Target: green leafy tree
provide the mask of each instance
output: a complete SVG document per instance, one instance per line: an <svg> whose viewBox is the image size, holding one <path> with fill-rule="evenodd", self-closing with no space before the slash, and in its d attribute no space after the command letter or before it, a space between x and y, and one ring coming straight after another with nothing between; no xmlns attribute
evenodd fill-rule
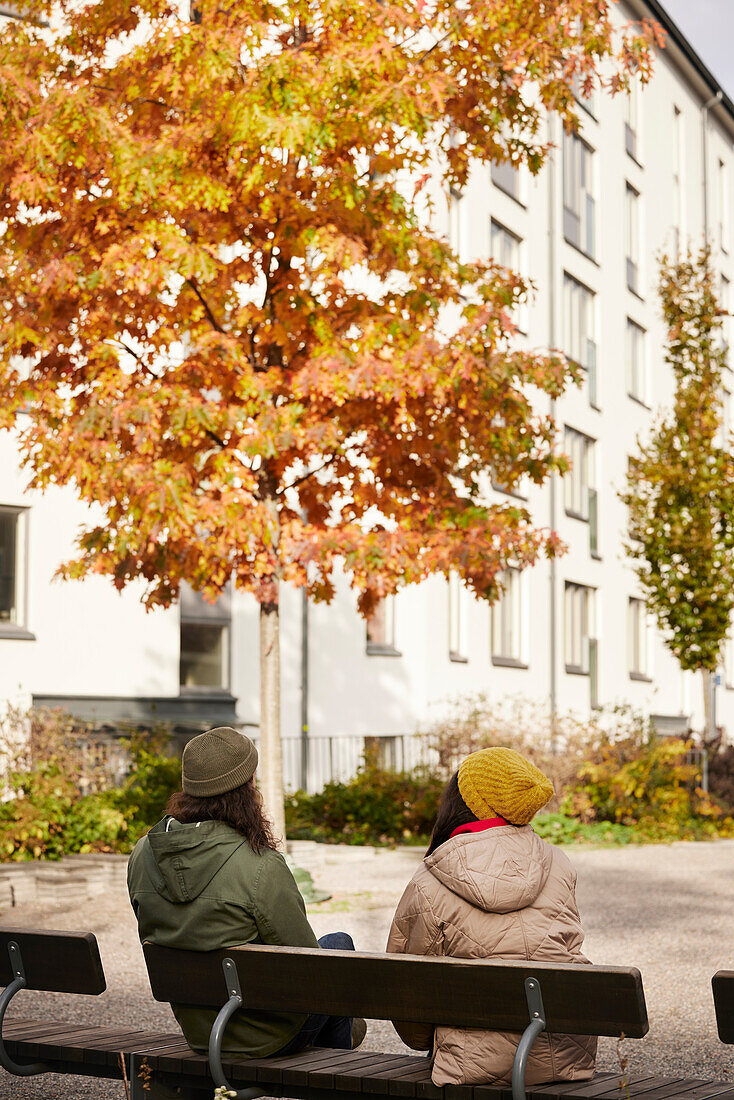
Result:
<svg viewBox="0 0 734 1100"><path fill-rule="evenodd" d="M729 439L723 438L721 383L726 354L721 335L721 316L707 247L676 261L662 257L659 290L667 333L666 362L671 366L676 383L672 411L662 416L648 440L630 460L626 491L620 495L629 508L629 529L626 549L632 560L649 609L662 632L667 645L684 670L700 671L703 676L707 737L712 737L711 676L717 667L734 603L734 464Z"/></svg>

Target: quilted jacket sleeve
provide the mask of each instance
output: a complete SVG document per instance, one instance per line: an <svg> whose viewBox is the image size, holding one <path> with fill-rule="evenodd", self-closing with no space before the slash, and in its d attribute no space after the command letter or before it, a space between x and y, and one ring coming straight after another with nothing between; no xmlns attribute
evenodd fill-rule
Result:
<svg viewBox="0 0 734 1100"><path fill-rule="evenodd" d="M386 949L388 953L401 953L421 955L433 955L441 953L437 949L441 936L440 925L430 905L430 901L414 877L408 885L399 903L392 922ZM404 1021L393 1021L395 1029L405 1044L417 1050L428 1050L432 1048L434 1027L429 1024Z"/></svg>

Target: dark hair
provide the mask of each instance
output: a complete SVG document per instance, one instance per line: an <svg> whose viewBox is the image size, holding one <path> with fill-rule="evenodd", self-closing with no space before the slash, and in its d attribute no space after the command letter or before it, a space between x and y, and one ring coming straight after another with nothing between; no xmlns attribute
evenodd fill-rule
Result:
<svg viewBox="0 0 734 1100"><path fill-rule="evenodd" d="M452 831L461 826L479 820L467 806L460 794L458 784L458 772L456 772L448 782L441 795L436 821L433 828L429 845L425 855L429 855L438 847L450 838Z"/></svg>
<svg viewBox="0 0 734 1100"><path fill-rule="evenodd" d="M165 812L183 824L205 821L220 821L230 826L243 836L257 855L269 850L276 851L277 847L270 822L263 812L262 796L252 780L228 792L213 796L196 796L183 791L171 794Z"/></svg>

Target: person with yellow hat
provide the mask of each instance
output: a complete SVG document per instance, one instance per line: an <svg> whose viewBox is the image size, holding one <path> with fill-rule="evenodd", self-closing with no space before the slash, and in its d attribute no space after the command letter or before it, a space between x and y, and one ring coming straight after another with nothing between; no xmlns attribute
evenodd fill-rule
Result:
<svg viewBox="0 0 734 1100"><path fill-rule="evenodd" d="M532 818L553 797L554 789L548 777L518 752L503 746L476 751L465 758L443 791L431 840L422 864L406 888L393 919L387 945L388 952L468 958L529 959L562 963L587 961L581 952L584 937L575 896L576 872L565 853L542 840L531 827ZM396 1030L408 1045L419 1050L432 1049L432 1079L435 1084L510 1084L519 1034L431 1026L395 1021ZM597 1038L543 1034L534 1043L527 1066L527 1083L533 1085L556 1080L589 1080L594 1074Z"/></svg>

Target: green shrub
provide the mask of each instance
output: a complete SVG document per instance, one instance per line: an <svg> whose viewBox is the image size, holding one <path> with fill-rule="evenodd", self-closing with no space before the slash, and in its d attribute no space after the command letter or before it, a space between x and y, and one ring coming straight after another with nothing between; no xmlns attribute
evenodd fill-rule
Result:
<svg viewBox="0 0 734 1100"><path fill-rule="evenodd" d="M374 756L368 753L354 778L346 782L329 782L319 794L309 795L300 790L286 799L286 824L288 838L320 840L333 843L365 844L426 843L433 825L444 780L426 769L418 769L412 772L393 772L379 766Z"/></svg>
<svg viewBox="0 0 734 1100"><path fill-rule="evenodd" d="M686 759L691 747L689 741L651 739L630 758L616 746L609 746L596 763L587 763L579 769L576 782L571 786L563 802L562 812L585 823L606 822L633 827L647 840L697 839L718 835L734 835L734 823L724 808L699 788L697 770Z"/></svg>
<svg viewBox="0 0 734 1100"><path fill-rule="evenodd" d="M108 791L109 805L122 814L127 822L127 843L132 844L152 827L164 814L167 801L171 794L181 789L181 761L179 757L168 755L156 742L150 747L138 737L128 742L131 761L130 772L122 787Z"/></svg>
<svg viewBox="0 0 734 1100"><path fill-rule="evenodd" d="M32 772L14 773L9 777L9 786L16 796L0 804L0 861L20 861L41 858L55 860L69 853L116 850L127 835L127 824L122 813L107 803L103 794L80 795L71 780L63 774L57 762L49 761L39 765Z"/></svg>
<svg viewBox="0 0 734 1100"><path fill-rule="evenodd" d="M129 752L130 773L120 788L111 785L113 753L93 736L88 727L57 711L9 712L0 723L0 759L5 771L5 800L0 802L0 861L20 861L40 858L54 860L71 853L127 851L162 816L169 795L180 788L181 767L179 758L167 754L168 731L162 727L144 735L134 732L128 741L116 742Z"/></svg>

